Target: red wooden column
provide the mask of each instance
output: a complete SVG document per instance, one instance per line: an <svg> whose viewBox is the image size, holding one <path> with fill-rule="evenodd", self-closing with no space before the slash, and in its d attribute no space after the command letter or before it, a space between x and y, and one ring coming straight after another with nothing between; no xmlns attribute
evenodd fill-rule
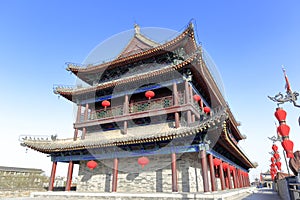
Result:
<svg viewBox="0 0 300 200"><path fill-rule="evenodd" d="M241 182L239 170L238 168L236 172L237 174L237 178L238 188L241 188L242 187Z"/></svg>
<svg viewBox="0 0 300 200"><path fill-rule="evenodd" d="M189 85L188 81L186 79L185 84L185 103L188 104L191 102ZM192 120L191 113L191 112L189 109L187 112L187 123L190 124Z"/></svg>
<svg viewBox="0 0 300 200"><path fill-rule="evenodd" d="M70 191L71 187L72 179L73 169L74 165L73 161L69 161L68 171L66 185L65 191Z"/></svg>
<svg viewBox="0 0 300 200"><path fill-rule="evenodd" d="M172 192L178 192L178 187L177 172L176 159L176 155L177 154L173 153L171 155L171 162L172 178Z"/></svg>
<svg viewBox="0 0 300 200"><path fill-rule="evenodd" d="M53 191L55 178L57 164L58 163L54 161L52 164L52 168L50 178L49 184L48 191Z"/></svg>
<svg viewBox="0 0 300 200"><path fill-rule="evenodd" d="M112 187L112 192L116 192L117 190L118 173L118 158L114 158L113 171Z"/></svg>
<svg viewBox="0 0 300 200"><path fill-rule="evenodd" d="M88 114L89 104L87 103L85 108L84 117L84 121L87 121L88 119ZM82 133L82 139L85 139L86 133L86 129L84 126Z"/></svg>
<svg viewBox="0 0 300 200"><path fill-rule="evenodd" d="M175 106L178 105L179 102L178 97L177 85L175 81L173 84L173 103ZM175 112L175 128L178 128L180 126L179 117L179 113L177 112Z"/></svg>
<svg viewBox="0 0 300 200"><path fill-rule="evenodd" d="M235 166L232 172L233 178L234 188L238 188L237 180L236 173L236 169Z"/></svg>
<svg viewBox="0 0 300 200"><path fill-rule="evenodd" d="M221 189L224 190L226 189L224 175L224 173L222 161L219 168L220 175L221 185Z"/></svg>
<svg viewBox="0 0 300 200"><path fill-rule="evenodd" d="M190 103L193 104L193 90L191 86L191 84L189 88L190 94L190 99L191 97ZM191 119L192 124L194 121L195 123L195 114L192 114Z"/></svg>
<svg viewBox="0 0 300 200"><path fill-rule="evenodd" d="M202 168L202 172L203 184L204 192L209 192L209 188L208 173L208 167L207 163L206 150L202 149L199 153L200 153L201 164Z"/></svg>
<svg viewBox="0 0 300 200"><path fill-rule="evenodd" d="M230 165L228 164L227 172L228 184L229 189L232 189L231 176L230 169Z"/></svg>
<svg viewBox="0 0 300 200"><path fill-rule="evenodd" d="M215 174L213 160L213 156L210 154L208 154L208 157L210 170L211 186L211 191L216 191L216 183Z"/></svg>
<svg viewBox="0 0 300 200"><path fill-rule="evenodd" d="M81 105L80 103L77 107L77 110L76 123L80 122L81 110ZM77 140L78 134L78 128L75 128L74 133L73 139L74 141Z"/></svg>

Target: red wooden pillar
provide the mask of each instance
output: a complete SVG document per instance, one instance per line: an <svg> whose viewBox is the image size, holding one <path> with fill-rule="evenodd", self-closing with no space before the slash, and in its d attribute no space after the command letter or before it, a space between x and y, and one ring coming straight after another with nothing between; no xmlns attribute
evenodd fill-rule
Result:
<svg viewBox="0 0 300 200"><path fill-rule="evenodd" d="M190 99L191 97L190 103L193 104L193 89L190 85L189 89L190 93ZM191 121L192 123L195 122L195 114L192 114L191 117Z"/></svg>
<svg viewBox="0 0 300 200"><path fill-rule="evenodd" d="M237 178L238 188L239 188L243 187L241 185L240 173L238 168L236 174L237 172Z"/></svg>
<svg viewBox="0 0 300 200"><path fill-rule="evenodd" d="M70 191L72 182L72 177L74 164L73 161L69 161L68 171L66 185L65 191Z"/></svg>
<svg viewBox="0 0 300 200"><path fill-rule="evenodd" d="M114 158L113 171L112 187L112 192L116 192L117 190L118 173L118 158Z"/></svg>
<svg viewBox="0 0 300 200"><path fill-rule="evenodd" d="M203 184L204 192L209 192L209 188L208 173L208 167L207 163L206 150L200 150L200 157L201 161L202 171Z"/></svg>
<svg viewBox="0 0 300 200"><path fill-rule="evenodd" d="M176 155L177 154L173 153L171 155L171 162L172 178L172 192L178 192L178 187L177 172L176 159Z"/></svg>
<svg viewBox="0 0 300 200"><path fill-rule="evenodd" d="M50 178L49 184L48 191L53 191L55 178L57 163L58 162L53 161L52 166L52 168Z"/></svg>
<svg viewBox="0 0 300 200"><path fill-rule="evenodd" d="M177 85L175 81L173 84L173 105L176 105L174 106L178 105L179 101L178 96ZM178 128L180 125L179 113L177 112L175 112L175 128Z"/></svg>
<svg viewBox="0 0 300 200"><path fill-rule="evenodd" d="M228 165L227 172L228 181L228 185L229 189L232 189L231 174L230 171L230 165Z"/></svg>
<svg viewBox="0 0 300 200"><path fill-rule="evenodd" d="M211 186L211 191L216 191L216 183L215 174L213 160L213 156L210 154L208 154L208 157L210 170Z"/></svg>
<svg viewBox="0 0 300 200"><path fill-rule="evenodd" d="M219 169L221 184L221 189L224 190L226 189L224 175L223 165L221 161L221 163Z"/></svg>
<svg viewBox="0 0 300 200"><path fill-rule="evenodd" d="M234 188L238 188L237 180L236 173L236 168L234 167L232 172L233 178Z"/></svg>

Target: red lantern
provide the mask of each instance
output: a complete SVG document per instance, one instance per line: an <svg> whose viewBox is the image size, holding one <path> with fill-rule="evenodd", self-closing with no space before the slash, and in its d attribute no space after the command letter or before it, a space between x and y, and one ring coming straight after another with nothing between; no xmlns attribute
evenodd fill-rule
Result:
<svg viewBox="0 0 300 200"><path fill-rule="evenodd" d="M149 163L149 159L148 158L143 156L144 157L140 157L138 160L138 164L142 166L142 168L145 168L143 167Z"/></svg>
<svg viewBox="0 0 300 200"><path fill-rule="evenodd" d="M270 165L271 169L275 167L275 164L273 163Z"/></svg>
<svg viewBox="0 0 300 200"><path fill-rule="evenodd" d="M281 156L277 153L276 153L273 155L276 160L278 160L280 157Z"/></svg>
<svg viewBox="0 0 300 200"><path fill-rule="evenodd" d="M275 116L279 122L285 121L287 113L286 112L286 111L281 108L276 108L276 112L275 113L274 112Z"/></svg>
<svg viewBox="0 0 300 200"><path fill-rule="evenodd" d="M208 107L204 107L203 111L205 111L203 112L207 114L210 113L210 108Z"/></svg>
<svg viewBox="0 0 300 200"><path fill-rule="evenodd" d="M275 163L276 166L278 170L281 170L281 161L280 163L279 161Z"/></svg>
<svg viewBox="0 0 300 200"><path fill-rule="evenodd" d="M288 159L289 158L293 158L294 157L293 152L294 143L290 140L283 140L285 141L281 141L283 142L281 143L283 147L287 154Z"/></svg>
<svg viewBox="0 0 300 200"><path fill-rule="evenodd" d="M235 171L234 170L234 167L233 166L229 166L231 172Z"/></svg>
<svg viewBox="0 0 300 200"><path fill-rule="evenodd" d="M275 152L277 152L278 148L278 146L274 144L272 146L272 150Z"/></svg>
<svg viewBox="0 0 300 200"><path fill-rule="evenodd" d="M229 166L229 164L224 162L223 165L223 169L226 170Z"/></svg>
<svg viewBox="0 0 300 200"><path fill-rule="evenodd" d="M152 91L148 91L144 93L146 94L145 95L149 100L155 96L155 93Z"/></svg>
<svg viewBox="0 0 300 200"><path fill-rule="evenodd" d="M282 140L282 145L285 151L293 151L293 147L294 145L292 141L290 140L284 140L283 142Z"/></svg>
<svg viewBox="0 0 300 200"><path fill-rule="evenodd" d="M219 166L220 165L222 161L220 159L216 158L213 159L214 166Z"/></svg>
<svg viewBox="0 0 300 200"><path fill-rule="evenodd" d="M280 124L280 125L277 129L277 131L281 137L284 137L289 136L290 128L288 125L284 124Z"/></svg>
<svg viewBox="0 0 300 200"><path fill-rule="evenodd" d="M102 100L102 105L105 109L110 106L110 102L106 100L104 100L103 102Z"/></svg>
<svg viewBox="0 0 300 200"><path fill-rule="evenodd" d="M201 100L201 97L198 95L194 95L193 98L196 102L197 100L197 102Z"/></svg>
<svg viewBox="0 0 300 200"><path fill-rule="evenodd" d="M275 162L275 158L273 157L271 157L271 162L274 163Z"/></svg>
<svg viewBox="0 0 300 200"><path fill-rule="evenodd" d="M96 168L98 164L96 164L98 163L93 160L87 162L87 167L92 170Z"/></svg>

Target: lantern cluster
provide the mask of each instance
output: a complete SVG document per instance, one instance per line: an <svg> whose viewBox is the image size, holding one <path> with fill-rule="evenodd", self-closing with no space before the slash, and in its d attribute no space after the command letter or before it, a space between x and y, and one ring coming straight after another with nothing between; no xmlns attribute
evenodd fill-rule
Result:
<svg viewBox="0 0 300 200"><path fill-rule="evenodd" d="M202 109L205 114L209 114L210 112L210 108L207 106L204 107L203 104L203 102L200 96L198 95L194 95L193 98L195 101L200 103L200 105L201 111Z"/></svg>
<svg viewBox="0 0 300 200"><path fill-rule="evenodd" d="M275 116L279 122L279 127L278 125L277 131L278 135L282 138L282 146L286 152L286 156L289 158L294 158L293 151L294 144L289 138L290 127L286 124L286 115L287 115L286 111L279 107L277 108L276 109Z"/></svg>
<svg viewBox="0 0 300 200"><path fill-rule="evenodd" d="M275 162L275 158L273 157L271 157L271 159L270 172L272 180L274 180L275 176L277 172L277 170L275 166L276 166L274 162Z"/></svg>
<svg viewBox="0 0 300 200"><path fill-rule="evenodd" d="M278 170L281 171L281 167L280 156L278 150L278 146L275 144L273 144L272 147L273 153L273 157L270 159L274 158L274 161L272 161L276 163L275 164Z"/></svg>

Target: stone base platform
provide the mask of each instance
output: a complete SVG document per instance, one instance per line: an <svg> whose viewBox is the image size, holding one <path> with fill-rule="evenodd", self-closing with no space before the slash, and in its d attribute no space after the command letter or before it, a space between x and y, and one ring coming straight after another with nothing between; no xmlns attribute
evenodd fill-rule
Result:
<svg viewBox="0 0 300 200"><path fill-rule="evenodd" d="M90 193L68 192L35 192L31 194L31 198L28 198L28 200L45 200L49 199L54 200L68 200L72 199L77 200L154 200L152 199L159 200L196 200L194 199L201 200L236 200L241 199L253 193L256 188L250 187L249 188L237 189L223 191L203 193L116 193Z"/></svg>

